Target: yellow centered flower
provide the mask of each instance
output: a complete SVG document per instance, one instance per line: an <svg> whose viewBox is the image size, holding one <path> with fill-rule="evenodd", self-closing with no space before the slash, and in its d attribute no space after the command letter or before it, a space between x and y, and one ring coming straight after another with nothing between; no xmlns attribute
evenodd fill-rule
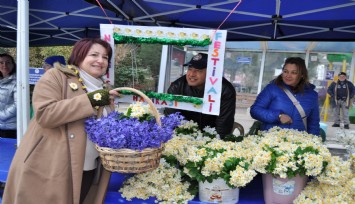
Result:
<svg viewBox="0 0 355 204"><path fill-rule="evenodd" d="M102 97L103 96L99 93L95 93L97 94L94 94L93 99L97 101L100 101Z"/></svg>
<svg viewBox="0 0 355 204"><path fill-rule="evenodd" d="M70 86L73 91L74 89L74 91L78 89L78 85L75 83L70 83L69 86Z"/></svg>

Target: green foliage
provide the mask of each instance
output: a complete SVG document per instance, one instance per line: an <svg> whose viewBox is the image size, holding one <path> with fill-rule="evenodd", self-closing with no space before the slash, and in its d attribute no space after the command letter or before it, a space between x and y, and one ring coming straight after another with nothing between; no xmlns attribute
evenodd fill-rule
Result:
<svg viewBox="0 0 355 204"><path fill-rule="evenodd" d="M29 50L29 66L32 67L41 67L43 66L43 62L47 57L55 55L63 55L66 60L68 59L70 55L72 50L72 46L54 46L50 47L30 47ZM14 57L16 61L16 48L1 48L0 46L0 53L7 53Z"/></svg>
<svg viewBox="0 0 355 204"><path fill-rule="evenodd" d="M29 58L30 60L29 65L32 67L41 67L43 66L43 62L47 57L55 55L60 55L64 56L64 57L67 61L72 51L72 46L55 46L51 47L31 47L29 50Z"/></svg>
<svg viewBox="0 0 355 204"><path fill-rule="evenodd" d="M202 160L198 162L192 162L190 161L186 163L185 168L188 169L188 172L190 176L200 182L206 182L204 181L212 182L213 179L221 178L223 176L219 174L213 174L209 176L206 176L202 175L201 170L205 165L205 161L209 159L209 158L213 158L227 150L223 149L218 149L206 148L206 152L208 152L206 156L204 156Z"/></svg>
<svg viewBox="0 0 355 204"><path fill-rule="evenodd" d="M198 125L194 126L190 128L177 127L175 130L177 136L178 135L180 134L185 135L191 135L196 132L198 131L198 126L196 126Z"/></svg>
<svg viewBox="0 0 355 204"><path fill-rule="evenodd" d="M183 166L179 166L179 162L175 157L171 155L167 156L166 155L162 155L162 159L163 157L167 163L171 165L169 166L175 166L175 167L180 169L181 171L181 181L184 182L189 182L190 184L190 185L187 191L192 195L196 195L198 191L198 181L185 174L183 170Z"/></svg>
<svg viewBox="0 0 355 204"><path fill-rule="evenodd" d="M145 121L149 121L153 119L154 119L156 118L152 115L147 113L145 113L139 117L138 120L141 122ZM131 118L132 110L132 109L133 108L129 107L126 113L127 114L121 114L119 117L119 119L123 119L124 118L128 119Z"/></svg>
<svg viewBox="0 0 355 204"><path fill-rule="evenodd" d="M229 187L234 188L234 186L229 183L230 179L231 179L230 172L234 171L237 167L237 166L241 166L240 164L241 162L245 162L245 165L241 167L248 169L250 164L246 162L245 158L238 158L232 157L225 161L224 166L222 172L222 177L226 182L226 183Z"/></svg>
<svg viewBox="0 0 355 204"><path fill-rule="evenodd" d="M162 155L162 158L164 158L166 162L170 164L172 166L176 166L178 165L178 161L175 156L169 155L170 156L164 155Z"/></svg>
<svg viewBox="0 0 355 204"><path fill-rule="evenodd" d="M273 172L276 167L277 157L281 156L282 155L284 154L282 153L280 153L275 150L275 149L268 147L267 146L267 150L271 152L271 160L269 164L265 169L268 171L266 172Z"/></svg>
<svg viewBox="0 0 355 204"><path fill-rule="evenodd" d="M244 137L242 136L237 136L233 134L227 134L229 135L225 135L224 138L222 138L223 141L238 142L239 142L243 141Z"/></svg>
<svg viewBox="0 0 355 204"><path fill-rule="evenodd" d="M137 58L142 59L142 63L144 64L145 68L149 69L153 77L159 75L160 65L162 49L162 45L156 44L142 44L137 54Z"/></svg>
<svg viewBox="0 0 355 204"><path fill-rule="evenodd" d="M134 68L126 66L124 67L115 67L115 86L118 87L131 87L135 86L139 84L141 85L148 81L150 75L149 70L145 69L141 67Z"/></svg>

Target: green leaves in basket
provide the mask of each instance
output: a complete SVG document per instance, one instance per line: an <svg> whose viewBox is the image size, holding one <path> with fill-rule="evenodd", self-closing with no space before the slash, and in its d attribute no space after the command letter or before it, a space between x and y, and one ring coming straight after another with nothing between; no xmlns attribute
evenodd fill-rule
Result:
<svg viewBox="0 0 355 204"><path fill-rule="evenodd" d="M141 122L145 121L149 121L153 119L155 119L155 117L153 115L145 113L146 114L144 114L138 118L138 121ZM128 120L131 116L132 112L132 108L128 108L126 114L121 114L119 118L120 119L127 118Z"/></svg>

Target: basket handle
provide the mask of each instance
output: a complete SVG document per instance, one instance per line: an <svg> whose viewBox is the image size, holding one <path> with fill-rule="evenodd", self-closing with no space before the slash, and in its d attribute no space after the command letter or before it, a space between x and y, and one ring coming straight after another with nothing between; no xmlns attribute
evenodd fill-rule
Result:
<svg viewBox="0 0 355 204"><path fill-rule="evenodd" d="M161 122L159 114L157 109L154 104L148 96L147 96L142 92L136 89L128 87L119 87L112 90L118 91L125 90L133 92L137 94L143 98L149 105L152 111L154 117L155 117L157 124L161 125ZM101 106L98 111L97 116L99 119L102 115L103 111L103 106Z"/></svg>

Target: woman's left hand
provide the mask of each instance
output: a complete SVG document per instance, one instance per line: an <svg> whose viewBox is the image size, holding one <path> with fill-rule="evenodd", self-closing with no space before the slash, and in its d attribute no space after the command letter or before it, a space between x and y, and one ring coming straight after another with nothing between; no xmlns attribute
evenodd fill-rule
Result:
<svg viewBox="0 0 355 204"><path fill-rule="evenodd" d="M119 95L119 92L115 90L111 90L109 91L110 97L110 102L113 106L114 105L114 101L115 97L122 97L120 93Z"/></svg>

